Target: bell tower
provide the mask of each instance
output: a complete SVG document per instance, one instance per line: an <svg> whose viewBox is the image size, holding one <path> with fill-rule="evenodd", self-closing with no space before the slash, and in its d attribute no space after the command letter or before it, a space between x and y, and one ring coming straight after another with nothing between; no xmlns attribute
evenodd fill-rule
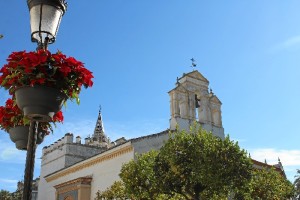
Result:
<svg viewBox="0 0 300 200"><path fill-rule="evenodd" d="M218 98L212 91L213 90L208 91L209 82L201 73L196 70L186 74L184 72L183 77L177 78L176 87L169 92L170 100L170 112L171 110L170 129L173 130L178 126L180 130L181 129L189 130L189 127L196 121L205 129L212 132L215 135L224 138L224 130L222 124L221 107L222 103Z"/></svg>
<svg viewBox="0 0 300 200"><path fill-rule="evenodd" d="M105 135L104 128L103 124L101 111L101 107L100 106L99 111L98 117L97 119L95 128L92 137L89 137L84 140L86 140L86 144L92 145L94 146L105 147L105 148L109 147L110 142L108 137Z"/></svg>

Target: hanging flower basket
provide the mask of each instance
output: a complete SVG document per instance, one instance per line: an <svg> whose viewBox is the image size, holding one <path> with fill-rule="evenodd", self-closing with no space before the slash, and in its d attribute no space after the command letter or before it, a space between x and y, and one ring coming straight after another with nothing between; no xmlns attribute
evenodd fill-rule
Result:
<svg viewBox="0 0 300 200"><path fill-rule="evenodd" d="M29 126L15 126L17 127L10 128L8 132L9 132L10 138L15 144L17 149L22 150L27 150L27 146L29 133ZM48 132L41 129L40 129L37 134L37 137L36 144L40 144L43 142L44 138L47 133Z"/></svg>
<svg viewBox="0 0 300 200"><path fill-rule="evenodd" d="M19 126L9 129L10 140L11 139L15 144L17 149L22 150L27 150L28 137L29 133L29 126Z"/></svg>
<svg viewBox="0 0 300 200"><path fill-rule="evenodd" d="M0 70L0 85L5 89L9 90L10 94L15 95L17 104L23 111L28 118L40 121L48 121L61 107L61 106L67 99L74 100L79 104L79 96L82 85L86 88L93 85L92 79L93 77L92 73L84 67L83 63L72 57L68 57L60 52L53 54L46 50L41 49L36 52L27 52L23 51L19 52L13 52L7 59L8 63L3 66ZM42 92L41 96L37 98L37 90ZM55 94L53 97L49 97L53 94ZM25 91L22 90L26 87Z"/></svg>
<svg viewBox="0 0 300 200"><path fill-rule="evenodd" d="M27 150L27 146L29 131L29 126L30 120L25 117L24 116L21 111L18 107L17 105L14 105L14 101L12 99L8 99L6 102L5 106L0 106L0 129L1 129L9 133L12 141L15 142L17 149L23 150ZM37 142L37 144L41 144L45 136L49 134L49 133L54 131L53 130L51 124L48 122L41 122L38 127ZM63 122L63 116L61 110L54 115L52 119L51 120L55 126L55 122Z"/></svg>
<svg viewBox="0 0 300 200"><path fill-rule="evenodd" d="M57 113L61 108L63 104L66 100L66 95L61 92L57 89L40 86L32 86L34 87L26 86L18 88L15 92L16 102L19 108L23 111L25 116L31 120L43 122L47 122L51 121L55 113Z"/></svg>

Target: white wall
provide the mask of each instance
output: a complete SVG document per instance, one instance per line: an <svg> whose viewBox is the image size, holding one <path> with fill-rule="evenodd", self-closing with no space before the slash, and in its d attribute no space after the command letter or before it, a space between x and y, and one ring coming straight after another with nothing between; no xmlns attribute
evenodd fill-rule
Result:
<svg viewBox="0 0 300 200"><path fill-rule="evenodd" d="M103 153L69 167L45 178L51 181L42 184L45 189L44 193L39 193L39 199L48 200L55 200L55 190L54 186L80 177L92 176L91 189L91 200L93 200L96 196L96 192L99 190L104 190L108 187L112 185L114 181L119 180L119 173L123 164L129 161L134 158L134 153L133 149L128 152L114 156L110 159L105 159L99 162L94 162L94 161L106 156L111 155L115 152L119 152L124 149L131 147L131 141L124 144L116 147ZM57 179L51 180L55 175L61 175L62 175L55 178ZM72 173L68 173L68 171L72 171ZM91 166L90 163L94 163ZM74 171L72 170L77 169Z"/></svg>

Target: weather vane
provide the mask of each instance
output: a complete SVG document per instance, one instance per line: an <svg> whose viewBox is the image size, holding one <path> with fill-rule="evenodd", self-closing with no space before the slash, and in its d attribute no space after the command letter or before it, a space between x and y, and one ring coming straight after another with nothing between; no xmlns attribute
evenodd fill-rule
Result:
<svg viewBox="0 0 300 200"><path fill-rule="evenodd" d="M198 65L195 63L197 61L193 58L189 59L193 62L192 63L191 67L194 68ZM194 69L193 68L193 70L194 70Z"/></svg>

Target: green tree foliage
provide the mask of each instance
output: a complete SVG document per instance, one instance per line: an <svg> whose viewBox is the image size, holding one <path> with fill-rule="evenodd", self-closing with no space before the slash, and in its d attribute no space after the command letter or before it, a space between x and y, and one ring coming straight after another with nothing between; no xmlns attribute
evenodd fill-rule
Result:
<svg viewBox="0 0 300 200"><path fill-rule="evenodd" d="M120 200L124 200L129 199L126 193L125 192L125 188L124 184L120 181L117 181L113 183L113 185L108 188L104 191L99 191L96 193L96 197L95 200L116 200L114 199Z"/></svg>
<svg viewBox="0 0 300 200"><path fill-rule="evenodd" d="M243 188L251 178L251 172L252 164L245 151L240 149L237 143L235 143L227 137L223 140L200 128L200 129L193 127L188 134L184 131L177 131L170 136L170 138L162 148L155 161L154 171L161 190L165 193L171 192L179 194L185 197L185 199L200 199L200 195L202 194L203 198L210 199L214 198L221 199L220 194L225 198L233 191Z"/></svg>
<svg viewBox="0 0 300 200"><path fill-rule="evenodd" d="M0 200L13 200L12 195L9 191L5 190L0 190Z"/></svg>
<svg viewBox="0 0 300 200"><path fill-rule="evenodd" d="M173 194L172 192L164 193L161 191L158 179L160 178L155 176L154 169L155 160L158 154L158 151L152 151L140 155L136 155L136 158L128 163L123 165L121 171L120 176L124 184L125 188L125 192L130 199L137 200L177 200L184 199L178 194Z"/></svg>
<svg viewBox="0 0 300 200"><path fill-rule="evenodd" d="M21 200L22 198L22 191L16 190L16 191L11 193L8 191L4 190L0 190L0 200Z"/></svg>
<svg viewBox="0 0 300 200"><path fill-rule="evenodd" d="M236 199L241 200L286 200L292 198L294 195L294 189L292 184L284 177L277 171L276 172L274 168L267 168L265 167L261 169L253 169L252 172L252 177L251 181L248 186L248 192L243 192L239 194L239 192L236 196Z"/></svg>
<svg viewBox="0 0 300 200"><path fill-rule="evenodd" d="M22 200L22 193L24 192L20 191L15 191L17 192L12 193L12 199L15 200Z"/></svg>
<svg viewBox="0 0 300 200"><path fill-rule="evenodd" d="M96 197L95 200L135 200L139 200L139 196L138 198L135 193L130 195L126 192L124 183L121 181L116 181L112 186L108 188L104 191L99 191L96 193ZM179 195L175 195L172 197L171 197L168 195L162 194L158 194L157 196L156 194L155 200L181 200L180 196ZM148 196L144 198L142 199L150 199L150 197Z"/></svg>
<svg viewBox="0 0 300 200"><path fill-rule="evenodd" d="M120 176L125 185L126 191L129 196L134 199L140 199L138 200L147 199L158 199L161 193L160 187L158 184L157 178L153 170L155 159L158 154L158 151L151 151L140 155L136 155L136 159L131 161L128 163L123 165L121 171Z"/></svg>
<svg viewBox="0 0 300 200"><path fill-rule="evenodd" d="M227 137L223 140L201 129L194 128L188 133L181 131L176 131L170 134L170 138L161 149L160 151L151 151L140 155L136 155L135 159L122 166L120 176L122 181L115 182L112 186L105 191L97 193L97 200L125 199L138 200L198 200L201 196L201 200L227 200L229 196L237 200L282 200L287 199L293 196L294 191L291 183L284 178L280 173L271 168L253 169L253 165L245 151ZM298 174L296 181L300 179Z"/></svg>
<svg viewBox="0 0 300 200"><path fill-rule="evenodd" d="M296 180L295 178L294 183L295 192L297 199L300 199L300 169L297 170L297 175L295 176Z"/></svg>

